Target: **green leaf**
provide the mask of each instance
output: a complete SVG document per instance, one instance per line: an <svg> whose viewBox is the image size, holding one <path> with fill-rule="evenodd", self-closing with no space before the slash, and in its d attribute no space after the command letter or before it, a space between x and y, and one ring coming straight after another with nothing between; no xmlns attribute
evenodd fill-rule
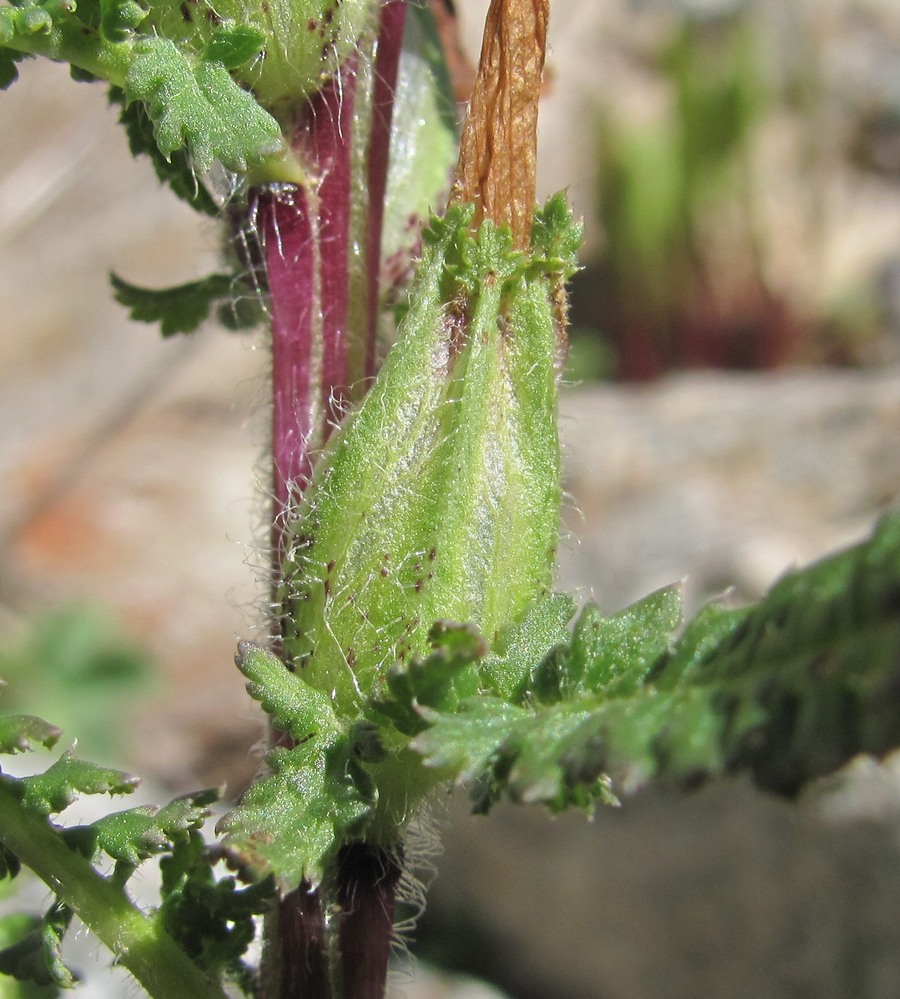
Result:
<svg viewBox="0 0 900 999"><path fill-rule="evenodd" d="M308 684L298 675L290 671L281 660L260 646L249 642L240 642L235 663L248 680L247 689L250 696L259 701L276 726L290 735L292 739L302 743L315 738L331 740L341 731L330 700L326 694Z"/></svg>
<svg viewBox="0 0 900 999"><path fill-rule="evenodd" d="M53 747L61 735L61 730L40 718L30 715L18 714L0 717L0 753L11 754L27 751L40 746L48 749Z"/></svg>
<svg viewBox="0 0 900 999"><path fill-rule="evenodd" d="M421 713L431 726L413 739L411 745L423 758L427 766L452 770L461 781L469 781L479 776L490 766L514 724L531 717L530 713L496 697L481 696L467 699L460 706L460 710L449 715L426 709Z"/></svg>
<svg viewBox="0 0 900 999"><path fill-rule="evenodd" d="M163 900L160 912L163 927L193 961L212 976L219 977L223 971L236 980L250 995L251 974L242 959L256 932L254 917L268 911L274 891L274 882L271 878L241 889L233 877L217 878L211 866L210 855L198 834L191 832L187 837L179 841L172 852L160 861Z"/></svg>
<svg viewBox="0 0 900 999"><path fill-rule="evenodd" d="M51 907L43 919L34 921L31 930L16 943L0 951L0 974L9 975L21 981L29 981L39 985L53 985L66 989L74 987L78 979L62 961L61 952L62 939L71 919L72 911L58 902Z"/></svg>
<svg viewBox="0 0 900 999"><path fill-rule="evenodd" d="M217 61L223 64L227 69L232 70L248 62L260 53L265 43L265 36L259 31L248 25L239 25L233 28L221 28L212 35L203 54L204 61Z"/></svg>
<svg viewBox="0 0 900 999"><path fill-rule="evenodd" d="M28 779L19 780L0 779L0 840L52 890L64 894L66 903L112 952L117 962L127 968L149 995L187 998L199 996L224 999L225 994L218 980L202 971L163 930L156 914L146 914L135 906L124 889L119 865L111 877L100 874L83 851L84 841L77 837L73 845L46 816L48 805L36 812L26 793ZM95 774L81 774L85 779L69 780L66 785L75 784L88 791L101 790L100 783L113 790L129 790L116 785L115 781L98 781L95 767Z"/></svg>
<svg viewBox="0 0 900 999"><path fill-rule="evenodd" d="M266 757L273 774L249 789L237 807L220 822L218 829L225 834L225 849L235 862L253 871L258 878L273 874L284 891L294 889L303 878L315 884L321 880L327 864L341 844L375 805L375 794L371 780L356 761L349 738L312 736L307 741L290 749L276 749Z"/></svg>
<svg viewBox="0 0 900 999"><path fill-rule="evenodd" d="M110 278L117 301L128 308L133 320L151 323L160 322L163 337L194 331L209 315L212 309L221 303L229 301L234 293L236 277L226 274L214 274L202 279L166 289L147 289L128 283L113 273Z"/></svg>
<svg viewBox="0 0 900 999"><path fill-rule="evenodd" d="M329 697L292 672L274 655L254 643L240 642L235 663L248 679L247 691L263 705L277 727L287 732L298 745L274 750L266 758L272 774L248 790L237 807L220 822L219 829L226 834L226 850L243 867L253 871L257 878L273 874L281 886L295 887L303 877L317 882L343 839L371 810L377 798L370 775L361 767L358 740L363 747L371 741L369 729L348 735L338 721Z"/></svg>
<svg viewBox="0 0 900 999"><path fill-rule="evenodd" d="M408 665L396 664L386 675L387 693L373 699L372 706L377 713L389 719L398 730L412 736L428 726L419 713L421 706L443 711L453 710L459 699L454 682L461 673L483 658L487 652L487 644L476 628L470 625L456 625L438 621L432 628L428 638L435 651L424 657L414 656Z"/></svg>
<svg viewBox="0 0 900 999"><path fill-rule="evenodd" d="M15 82L18 77L17 63L30 56L25 53L21 53L4 47L0 44L0 86L0 90L6 90ZM0 31L0 42L2 44L2 31ZM0 28L2 28L2 22L0 22Z"/></svg>
<svg viewBox="0 0 900 999"><path fill-rule="evenodd" d="M492 692L505 699L520 700L532 675L553 646L569 638L567 626L575 611L575 602L568 594L551 594L541 598L530 607L522 621L505 629L501 634L494 653L485 660L481 668L482 681Z"/></svg>
<svg viewBox="0 0 900 999"><path fill-rule="evenodd" d="M0 842L0 879L12 879L16 877L21 869L21 864L17 857Z"/></svg>
<svg viewBox="0 0 900 999"><path fill-rule="evenodd" d="M174 843L184 840L191 830L198 830L210 813L210 806L218 797L217 790L208 790L179 797L162 807L144 806L108 815L86 827L74 827L66 830L66 835L83 831L90 832L96 848L101 849L117 861L136 866L149 857L171 849Z"/></svg>
<svg viewBox="0 0 900 999"><path fill-rule="evenodd" d="M41 931L42 919L32 914L14 913L0 917L0 953L30 937L32 946L38 944ZM39 984L30 978L24 979L16 978L0 970L0 998L5 999L57 999L65 993L55 983ZM39 952L34 955L37 959L37 967L40 968L41 956ZM45 965L41 972L46 974ZM12 961L19 963L15 956Z"/></svg>
<svg viewBox="0 0 900 999"><path fill-rule="evenodd" d="M195 172L205 173L217 159L229 170L241 173L279 151L282 146L281 130L274 118L261 108L252 95L236 84L222 63L191 59L166 37L145 37L135 44L136 56L129 69L125 89L126 101L143 100L153 124L155 140L163 155L168 157L182 146L187 146Z"/></svg>
<svg viewBox="0 0 900 999"><path fill-rule="evenodd" d="M623 694L635 689L658 658L672 643L672 635L682 622L682 586L678 584L661 589L614 615L605 619L595 607L585 609L574 629L566 667L570 690L612 694Z"/></svg>
<svg viewBox="0 0 900 999"><path fill-rule="evenodd" d="M749 770L762 787L789 794L861 752L882 755L900 743L900 512L885 518L870 541L785 577L756 606L738 611L712 606L703 610L674 644L669 640L680 606L678 587L661 591L609 619L594 609L585 610L576 624L571 641L546 658L534 675L540 691L555 696L526 698L526 707L516 710L494 698L466 701L460 713L422 712L430 727L411 742L427 764L443 767L477 784L476 808L486 808L501 792L521 801L544 801L554 809L611 799L610 786L628 792L652 780L688 785L725 772Z"/></svg>
<svg viewBox="0 0 900 999"><path fill-rule="evenodd" d="M124 794L133 792L140 780L130 774L77 759L70 750L58 759L42 774L18 779L23 803L29 808L46 815L62 812L80 794Z"/></svg>
<svg viewBox="0 0 900 999"><path fill-rule="evenodd" d="M220 208L192 168L190 158L185 148L178 148L165 157L157 146L152 122L142 102L126 104L124 92L119 88L111 86L109 94L110 102L121 106L119 120L125 129L132 155L136 157L143 154L149 156L158 179L169 187L176 196L190 204L197 211L216 218L221 214Z"/></svg>

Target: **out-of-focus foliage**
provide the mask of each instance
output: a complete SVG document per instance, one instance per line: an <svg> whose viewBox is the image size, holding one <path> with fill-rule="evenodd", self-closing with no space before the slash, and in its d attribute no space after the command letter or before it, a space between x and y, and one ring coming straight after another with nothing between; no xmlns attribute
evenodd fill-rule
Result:
<svg viewBox="0 0 900 999"><path fill-rule="evenodd" d="M98 609L85 606L75 606L53 611L30 622L26 632L17 639L9 640L0 650L0 675L5 679L4 704L7 709L57 719L61 728L78 735L81 751L100 758L108 758L120 748L127 721L123 714L137 693L149 685L150 666L146 653L135 643L118 634L108 617ZM30 739L45 742L41 734L31 733ZM97 711L97 704L104 704L104 711Z"/></svg>

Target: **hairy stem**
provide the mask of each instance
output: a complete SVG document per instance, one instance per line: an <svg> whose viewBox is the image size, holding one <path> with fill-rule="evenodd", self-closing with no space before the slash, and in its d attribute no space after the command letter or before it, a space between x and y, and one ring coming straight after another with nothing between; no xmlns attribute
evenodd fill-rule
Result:
<svg viewBox="0 0 900 999"><path fill-rule="evenodd" d="M158 920L145 915L132 903L123 890L98 873L85 858L68 847L45 818L24 808L19 801L13 786L6 780L0 779L0 841L26 866L36 873L110 950L154 999L226 999L226 994L217 983L210 980L163 929Z"/></svg>
<svg viewBox="0 0 900 999"><path fill-rule="evenodd" d="M381 244L393 101L406 14L406 0L390 0L382 6L375 43L361 43L360 49L302 111L292 138L292 148L312 179L306 187L276 186L254 190L249 207L259 235L270 297L273 365L273 583L277 589L284 549L283 526L310 479L314 452L324 444L348 402L362 395L375 371L378 324ZM331 900L305 883L281 900L268 928L263 987L267 996L357 999L380 999L384 990L393 918L393 892L399 872L381 849L347 846L337 867L334 901L350 909L338 921L336 941L322 911ZM355 862L360 849L369 862Z"/></svg>
<svg viewBox="0 0 900 999"><path fill-rule="evenodd" d="M396 889L401 873L397 860L379 847L364 843L346 845L341 851L338 860L339 946L344 996L354 999L381 999L384 993L392 932Z"/></svg>

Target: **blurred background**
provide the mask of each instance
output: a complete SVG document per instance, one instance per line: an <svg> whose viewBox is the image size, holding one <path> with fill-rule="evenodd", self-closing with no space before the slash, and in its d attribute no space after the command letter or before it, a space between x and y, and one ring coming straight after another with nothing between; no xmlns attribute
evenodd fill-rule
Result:
<svg viewBox="0 0 900 999"><path fill-rule="evenodd" d="M756 597L782 572L861 537L900 493L900 13L895 0L554 0L540 155L541 195L566 187L586 226L585 266L573 283L570 381L561 406L569 494L559 583L612 612L654 588L684 577L690 607L727 590L734 601ZM261 637L265 545L266 347L261 333L237 336L212 329L163 343L151 327L131 325L108 291L110 269L138 284L165 286L203 276L218 265L215 229L159 188L149 163L132 161L101 88L71 82L65 69L33 62L0 101L0 473L0 665L6 705L45 715L79 738L83 754L145 775L155 797L221 783L237 795L256 769L263 724L231 662L237 637ZM681 798L650 794L588 820L504 807L488 820L469 818L463 793L434 808L444 852L412 949L437 965L482 977L514 999L641 999L645 997L897 997L900 989L900 761L861 761L791 806L732 781ZM457 0L462 45L476 60L486 0ZM408 996L445 995L448 985L401 982ZM453 987L455 996L489 994L472 984Z"/></svg>

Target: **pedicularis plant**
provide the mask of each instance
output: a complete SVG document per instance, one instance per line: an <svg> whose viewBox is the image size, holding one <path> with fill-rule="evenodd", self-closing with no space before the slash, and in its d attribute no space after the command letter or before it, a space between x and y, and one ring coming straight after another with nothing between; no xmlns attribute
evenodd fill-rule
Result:
<svg viewBox="0 0 900 999"><path fill-rule="evenodd" d="M230 269L178 288L152 293L114 277L115 293L137 318L161 323L164 335L190 332L214 309L233 328L268 321L272 346L272 647L241 643L236 662L272 722L268 771L219 823L215 843L200 832L215 795L205 791L162 806L115 812L89 825L63 827L50 821L81 794L130 792L136 779L63 753L43 774L0 778L0 871L10 877L24 864L46 882L58 900L0 959L3 974L67 987L74 979L59 955L63 932L76 913L152 996L168 999L226 996L378 999L383 993L406 830L435 791L455 780L469 783L477 812L501 798L588 810L653 780L683 784L745 768L766 788L788 794L861 751L882 754L900 741L900 517L886 517L868 543L784 578L756 607L709 606L681 630L679 587L668 588L611 617L574 602L551 590L561 494L556 392L565 351L566 279L573 272L580 233L561 194L534 210L535 126L547 26L547 0L493 0L453 180L456 135L444 55L452 11L447 0L423 6L399 0L182 0L18 0L0 8L0 78L9 86L27 55L68 62L75 78L106 80L135 154L149 154L161 179L197 209L223 218ZM34 717L10 716L0 721L0 750L8 754L58 741L59 730ZM129 878L143 861L160 858L160 900L155 910L138 909L129 895ZM265 944L259 969L244 957L261 917Z"/></svg>

